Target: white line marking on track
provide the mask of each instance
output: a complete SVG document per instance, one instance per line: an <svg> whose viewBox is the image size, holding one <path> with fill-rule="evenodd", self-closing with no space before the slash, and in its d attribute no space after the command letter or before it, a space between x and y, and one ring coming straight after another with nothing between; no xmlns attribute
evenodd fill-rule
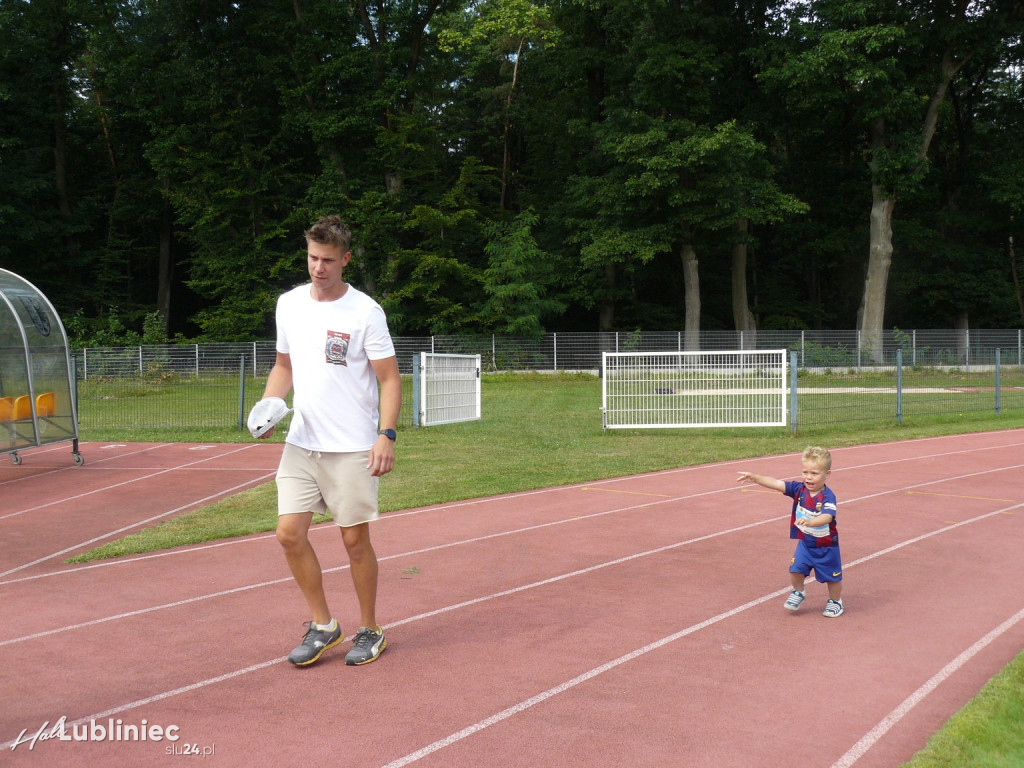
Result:
<svg viewBox="0 0 1024 768"><path fill-rule="evenodd" d="M838 760L833 764L832 768L849 768L880 740L883 736L929 694L943 682L968 663L971 659L992 642L1024 619L1024 608L969 647L950 662L892 711Z"/></svg>
<svg viewBox="0 0 1024 768"><path fill-rule="evenodd" d="M527 709L562 692L578 685L607 671L680 638L723 620L764 602L782 595L788 591L788 587L761 597L673 634L635 651L599 666L583 674L503 711L495 714L439 741L389 764L384 768L393 768L413 762L444 747L463 739L492 725ZM73 722L78 724L94 719L106 717L173 696L192 691L246 674L260 670L284 661L284 658L277 658L205 680L197 682L130 703L119 706L101 713L82 718ZM991 512L941 528L879 551L849 563L846 567L852 567L931 537L969 524L1024 507L1024 503ZM885 491L845 501L844 505L891 493L903 492L910 488L914 488L932 484L960 479L947 477L921 483L913 486ZM395 626L423 619L436 614L452 610L463 605L476 604L492 597L484 597L448 608L430 612L417 616L410 617L388 625ZM973 477L987 473L1005 471L1018 468L1023 465L1017 465L1013 467L999 467L979 472L974 472L963 475L962 477ZM956 658L964 657L959 666L963 666L967 659L976 654L977 650L970 652L978 645L976 644ZM574 517L568 520L528 527L521 530L526 530L572 521L584 518ZM456 542L427 548L419 551L427 551L455 546L466 542ZM949 675L938 679L942 674L941 672L932 679L936 680L935 685L922 693L921 698L929 692ZM638 505L638 507L645 507L681 499L687 497L679 497L679 499L664 500ZM1008 628L1019 621L1022 613L1003 623ZM507 590L503 593L496 593L495 597L529 588L528 585L512 590ZM568 577L569 573L560 577L555 577L536 584L538 585ZM993 637L986 640L989 635L977 642L987 644L997 636L989 633ZM652 553L683 544L678 543L650 551ZM480 540L502 535L509 535L498 533L468 541ZM693 541L715 537L719 533L700 537ZM643 552L620 560L626 560L643 556ZM90 622L89 624L97 623L118 617L111 617ZM764 520L743 527L750 527L770 521ZM890 462L878 462L881 463L897 463L907 459L895 459ZM14 742L9 742L0 745L0 749L8 747ZM400 555L394 555L387 558L402 557L413 553L404 553ZM583 570L590 571L604 566L599 565ZM288 578L266 583L278 583L290 580ZM145 609L146 611L157 610L163 606ZM348 567L348 565L329 570L341 570ZM720 491L710 491L698 495L706 495ZM432 509L441 509L442 507L428 508L419 511L426 511ZM544 491L527 492L526 496ZM932 457L918 456L910 460ZM736 460L725 464L730 465L738 463ZM997 449L1005 448L1005 446L992 446ZM603 512L593 516L608 514L610 512ZM969 451L957 451L949 453L961 453ZM466 503L475 503L481 500L474 500ZM21 639L15 639L7 642L16 642ZM772 518L772 520L777 520L784 516ZM457 504L444 507L457 506L462 506ZM552 490L565 490L563 489L548 489ZM965 658L963 654L969 654ZM905 712L899 716L905 716ZM1000 631L1005 632L1006 628ZM78 626L88 626L84 624ZM635 507L626 507L630 509Z"/></svg>
<svg viewBox="0 0 1024 768"><path fill-rule="evenodd" d="M682 473L708 468L708 464L618 478L611 478L601 481L592 481L573 485L539 489L492 497L486 497L408 510L390 512L383 515L377 523L384 523L405 517L489 503L498 500L507 500L571 490L578 490L601 483L612 483L672 473ZM262 536L251 536L239 539L195 546L168 552L162 552L134 557L126 557L111 561L97 563L5 581L0 581L0 586L22 581L59 576L72 575L95 568L120 566L154 558L180 556L185 556L193 552L206 549L245 544L270 538L273 534ZM909 461L975 452L982 449L973 448L944 453L894 459L848 467L844 470L862 469L885 464L893 464ZM931 484L960 479L960 476L951 478L942 478L912 486L896 489L884 490L870 496L844 500L844 505L865 499L893 493L901 492ZM738 464L746 464L764 459L740 459L724 462L715 466L728 466ZM549 523L543 525L556 525L577 520L589 519L590 515ZM498 536L525 531L537 526L491 535ZM665 498L665 503L694 497L688 496ZM1017 469L1024 465L1016 465L1011 467L1001 468L997 467L987 471L995 472L1004 469ZM732 490L750 490L749 485L735 489L721 489L707 493ZM609 512L627 511L638 507L623 507ZM1000 450L1008 446L987 446L986 449ZM465 542L456 542L431 549L454 546ZM243 488L244 484L224 492L226 493ZM188 507L184 506L172 511L169 515ZM920 441L936 439L938 438L921 438ZM224 471L211 467L209 471ZM837 468L835 472L841 472L845 468ZM1 577L12 572L0 573ZM419 551L404 554L418 554ZM259 478L251 482L260 482ZM275 470L268 470L272 475ZM1014 446L1023 444L1015 442ZM603 512L596 515L609 514Z"/></svg>
<svg viewBox="0 0 1024 768"><path fill-rule="evenodd" d="M477 542L590 519L617 513L635 510L666 503L682 501L734 490L731 487L669 498L583 515L577 515L567 518L456 541L377 558L382 561L440 550ZM0 586L13 583L56 576L73 575L89 569L117 566L160 557L177 556L200 550L272 538L274 533L263 536L248 537L242 540L201 545L171 552L164 552L94 564L0 582ZM387 514L378 521L392 520L403 516L407 513L397 512ZM416 513L449 509L458 504L416 510ZM347 569L348 565L324 569L325 574ZM321 530L330 530L336 527L328 523L317 527ZM503 500L508 497L490 497L491 502L499 498ZM6 576L9 572L0 573L0 577ZM229 489L223 493L231 492L235 489ZM774 517L770 520L777 520L782 518Z"/></svg>
<svg viewBox="0 0 1024 768"><path fill-rule="evenodd" d="M791 589L787 587L760 597L628 653L497 713L448 736L387 764L381 768L399 768L417 761L553 697L592 679L599 675L658 649L668 644L744 611L786 594ZM866 556L843 566L847 569L945 532L1001 514L1005 509L986 513L966 521L930 532ZM932 679L936 682L910 706L915 704L950 674L951 670L943 676L937 675ZM957 669L977 652L978 648L957 664ZM1006 629L1019 621L1023 611L1012 619ZM1014 509L1024 507L1022 503L1006 509ZM997 634L988 639L983 639L986 646ZM999 635L1006 630L1001 628ZM943 670L952 667L952 663ZM841 768L838 764L832 768Z"/></svg>
<svg viewBox="0 0 1024 768"><path fill-rule="evenodd" d="M193 465L215 460L249 449L252 445L246 445L213 457L205 457L201 459L196 459L176 466L164 468L149 474L123 481L59 499L4 515L1 520L31 512L105 492L112 489L129 485L163 475L168 473L193 467Z"/></svg>
<svg viewBox="0 0 1024 768"><path fill-rule="evenodd" d="M0 573L1 578L33 566L75 551L87 546L139 527L204 503L210 502L225 495L229 495L261 482L275 474L271 472L211 495L131 524L79 543L59 551L7 570Z"/></svg>
<svg viewBox="0 0 1024 768"><path fill-rule="evenodd" d="M761 597L658 640L599 666L508 708L396 760L386 764L383 768L399 768L417 761L500 722L523 712L530 708L628 662L636 659L673 642L784 594L788 588Z"/></svg>
<svg viewBox="0 0 1024 768"><path fill-rule="evenodd" d="M130 617L268 586L289 583L293 580L291 576L207 594L80 623L1 641L0 647L38 638L48 635ZM485 601L585 573L622 562L739 531L782 519L778 517L759 521L739 527L678 542L645 552L637 553L619 559L484 597L455 606L459 607ZM598 513L470 538L391 555L379 557L380 562L456 547L562 524L645 507L651 504L643 504ZM349 569L348 564L322 570L325 575ZM389 626L397 626L420 617L389 623ZM451 607L434 611L430 615L447 612ZM682 500L708 494L704 493L676 499ZM0 582L1 585L14 582Z"/></svg>
<svg viewBox="0 0 1024 768"><path fill-rule="evenodd" d="M685 637L787 593L787 587L767 594L681 630L603 664L424 747L387 764L382 768L401 768L496 724L613 669ZM177 695L190 692L272 666L286 659L276 658L125 704L75 720L74 725L108 717ZM549 579L393 622L389 626L398 626L521 591L684 545L689 542L677 543ZM1008 510L1024 507L1023 503L1007 508L993 511L913 538L861 558L844 567L849 568L938 535L1000 514ZM937 681L912 704L915 704L949 675L951 671L939 679L941 673L932 679ZM980 650L980 646L963 659L956 667L961 666ZM728 531L692 539L698 541L733 532ZM740 530L769 522L765 520L735 529ZM13 745L13 740L0 745L1 750ZM986 646L996 635L991 637L983 640ZM1008 628L1020 619L1015 616Z"/></svg>
<svg viewBox="0 0 1024 768"><path fill-rule="evenodd" d="M712 490L612 509L489 534L379 557L380 562L432 552L541 529L674 502L679 502L725 492L739 492L750 486L739 486ZM202 545L172 552L162 552L108 562L96 563L74 568L4 581L0 581L0 586L26 581L65 575L73 575L96 568L118 566L158 558L182 555L191 552L272 538L273 534L239 540ZM931 484L1022 468L1024 464L1007 467L997 467L949 478L942 478L845 500L844 506L883 495L901 493ZM785 519L789 515L782 515L675 544L640 554L649 554L688 543L692 543L767 523ZM189 598L186 602L196 602L242 591L250 587L244 587ZM127 614L132 616L179 605L178 602L151 607ZM82 624L64 627L60 631L117 619L123 616L112 616ZM23 638L16 638L0 642L0 646L49 634L43 632ZM216 495L162 514L167 515L213 499ZM349 569L348 564L324 569L325 574L338 572ZM269 586L289 581L289 577L249 586ZM327 524L319 530L331 530L334 526ZM231 493L242 485L221 493ZM249 482L257 483L258 479Z"/></svg>
<svg viewBox="0 0 1024 768"><path fill-rule="evenodd" d="M150 697L133 702L129 705L124 705L65 723L65 728L68 728L115 715L128 710L147 705L200 688L228 680L236 677L263 669L285 661L287 657L282 657L268 661L259 663L203 681L154 695ZM0 745L0 751L16 746L17 739L13 739Z"/></svg>
<svg viewBox="0 0 1024 768"><path fill-rule="evenodd" d="M40 472L27 474L4 481L0 481L0 485L6 485L18 482L23 482L48 475L69 471L80 472L84 470L80 467L69 466L65 467L52 468L45 472ZM86 471L98 469L97 465L124 457L143 453L161 448L172 444L156 444L137 450L90 462ZM22 513L20 511L13 514L0 516L0 520Z"/></svg>

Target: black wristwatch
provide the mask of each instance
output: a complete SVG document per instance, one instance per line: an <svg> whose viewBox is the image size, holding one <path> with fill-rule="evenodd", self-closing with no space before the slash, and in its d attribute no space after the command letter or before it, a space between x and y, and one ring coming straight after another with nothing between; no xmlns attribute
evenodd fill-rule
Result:
<svg viewBox="0 0 1024 768"><path fill-rule="evenodd" d="M377 434L385 436L392 441L396 441L397 437L397 432L393 429L380 429Z"/></svg>

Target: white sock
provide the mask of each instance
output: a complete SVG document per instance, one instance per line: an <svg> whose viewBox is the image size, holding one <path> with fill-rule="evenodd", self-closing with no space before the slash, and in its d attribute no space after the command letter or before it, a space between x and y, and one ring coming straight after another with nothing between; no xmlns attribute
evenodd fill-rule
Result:
<svg viewBox="0 0 1024 768"><path fill-rule="evenodd" d="M315 628L320 631L333 631L336 629L337 625L336 619L332 617L331 621L327 625L323 625L314 623Z"/></svg>

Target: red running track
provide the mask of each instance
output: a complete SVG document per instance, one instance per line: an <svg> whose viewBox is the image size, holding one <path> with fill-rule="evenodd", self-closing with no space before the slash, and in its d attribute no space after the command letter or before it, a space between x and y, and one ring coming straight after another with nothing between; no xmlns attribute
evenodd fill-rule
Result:
<svg viewBox="0 0 1024 768"><path fill-rule="evenodd" d="M799 471L798 455L772 456L390 513L373 527L381 569L378 615L386 622L390 650L365 668L344 666L345 643L308 669L294 669L284 658L301 637L304 608L273 535L261 535L107 562L68 566L66 557L273 477L280 445L85 444L83 468L59 451L26 452L22 466L0 466L0 765L177 766L187 752L209 765L286 766L312 761L342 767L621 766L886 768L900 766L1024 646L1024 559L1014 556L1024 545L1024 429L835 449L831 485L837 493L844 562L844 617L824 619L825 589L813 583L798 614L781 608L788 590L788 500L780 494L734 483L739 468L793 478ZM340 537L330 524L313 530L333 607L350 636L357 614ZM178 738L155 741L156 728ZM62 721L66 742L53 729Z"/></svg>

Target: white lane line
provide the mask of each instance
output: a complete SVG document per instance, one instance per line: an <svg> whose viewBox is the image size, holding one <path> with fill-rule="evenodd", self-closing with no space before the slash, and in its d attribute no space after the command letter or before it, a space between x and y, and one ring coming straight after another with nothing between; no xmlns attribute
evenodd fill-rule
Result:
<svg viewBox="0 0 1024 768"><path fill-rule="evenodd" d="M247 585L118 614L1 641L1 647L75 629L127 618L246 591L291 582L292 576ZM474 600L456 607L481 602L594 570L663 551L783 519L782 516L759 521L735 528L678 542L555 577ZM644 507L652 505L649 503L546 523L441 544L378 558L380 562L462 546L497 538ZM349 564L324 569L324 575L349 569ZM676 501L708 494L715 491L680 498ZM407 619L388 625L395 626L406 623ZM432 613L441 613L453 608L446 608Z"/></svg>
<svg viewBox="0 0 1024 768"><path fill-rule="evenodd" d="M89 462L88 470L81 467L68 466L68 467L53 468L47 471L21 475L10 480L0 481L0 485L7 485L20 482L24 482L54 474L68 472L76 472L89 471L93 469L97 469L96 464L112 461L125 457L140 454L173 444L162 443L148 446L144 448ZM22 513L17 512L0 516L0 520Z"/></svg>
<svg viewBox="0 0 1024 768"><path fill-rule="evenodd" d="M264 481L276 473L272 472L208 496L144 519L105 533L29 562L9 569L0 573L1 578L78 550L86 546L97 543L199 505L211 502L223 496L232 494ZM0 582L1 585L10 582Z"/></svg>
<svg viewBox="0 0 1024 768"><path fill-rule="evenodd" d="M788 587L767 594L662 638L610 661L490 716L387 764L382 768L400 768L416 761L503 721L620 666L687 636L783 595L789 591ZM177 695L194 691L252 672L260 670L284 661L283 657L263 662L118 706L74 721L78 724L108 717ZM578 571L498 593L408 618L389 624L395 626L421 620L446 612L563 579L683 545L689 542L679 542L644 553L639 553ZM944 533L1023 507L1023 502L926 533L861 558L843 567L849 568ZM733 532L724 531L693 539L698 541ZM770 522L765 520L735 529L739 530ZM0 749L9 748L15 740L0 744Z"/></svg>
<svg viewBox="0 0 1024 768"><path fill-rule="evenodd" d="M964 666L981 651L1024 619L1024 609L1022 609L962 652L893 710L866 734L837 761L833 764L832 768L849 768L875 745L886 733L908 714L929 694L943 682Z"/></svg>
<svg viewBox="0 0 1024 768"><path fill-rule="evenodd" d="M243 446L216 456L208 456L200 459L196 459L176 466L164 468L151 473L124 481L104 486L44 503L33 507L26 508L1 516L0 520L6 519L98 494L110 490L146 480L172 472L192 467L196 465L212 461L249 449L252 445Z"/></svg>
<svg viewBox="0 0 1024 768"><path fill-rule="evenodd" d="M431 512L441 512L462 507L473 506L570 490L577 490L600 484L607 484L671 473L679 473L707 469L713 465L702 465L661 471L653 473L579 483L575 485L539 489L497 496L478 498L409 510L391 512L383 515L378 522L382 523ZM120 566L154 558L186 556L195 551L250 543L271 538L273 533L262 536L253 536L178 549L170 552L162 552L101 562L0 582L0 586L17 582L59 576L73 575L96 568ZM981 472L953 477L944 477L901 488L888 489L866 496L844 500L844 505L867 499L906 491L934 484L972 477L976 475L1018 469L1024 465L1019 464L1006 467L992 467ZM967 453L974 453L981 449L974 448L948 452L893 459L835 469L836 473L912 461L917 461ZM731 460L713 466L727 466L765 460L761 458ZM545 524L554 525L609 513L598 513ZM693 497L684 496L664 499L666 503ZM525 528L492 535L499 536L531 529ZM627 511L635 507L623 507L609 512ZM997 451L1006 445L986 447ZM186 509L188 504L171 512ZM920 438L921 441L941 438ZM1 578L11 572L0 573ZM228 493L245 485L224 492ZM259 482L262 477L251 482Z"/></svg>
<svg viewBox="0 0 1024 768"><path fill-rule="evenodd" d="M660 639L590 670L580 675L505 709L406 755L386 764L383 768L400 768L417 761L485 729L523 712L528 709L617 667L632 661L679 639L785 594L789 591L788 587L765 595ZM967 524L977 522L1013 509L1024 507L1021 503L922 535L861 558L848 565L844 564L846 569ZM910 708L951 673L944 676L936 675L934 685L911 704ZM1009 625L997 632L1000 634L1018 621L1024 614L1024 609L1005 624ZM956 667L962 666L977 650L965 657ZM997 634L991 638L978 641L987 645ZM956 658L965 656L966 651Z"/></svg>

